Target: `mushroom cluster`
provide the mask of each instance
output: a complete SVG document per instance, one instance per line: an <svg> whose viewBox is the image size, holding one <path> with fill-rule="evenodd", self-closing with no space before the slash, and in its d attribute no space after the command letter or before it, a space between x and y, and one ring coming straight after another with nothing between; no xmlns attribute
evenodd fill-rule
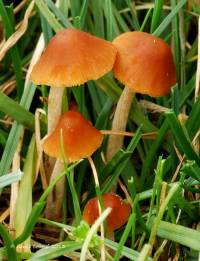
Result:
<svg viewBox="0 0 200 261"><path fill-rule="evenodd" d="M141 32L128 32L120 35L111 43L76 29L65 29L56 34L51 40L38 62L33 69L31 76L32 81L37 84L45 84L52 87L49 94L48 113L48 135L43 141L44 150L47 154L60 160L62 159L61 141L61 129L64 148L64 155L69 163L88 157L94 153L96 149L100 147L103 139L101 132L96 129L78 111L69 111L61 115L61 106L64 87L70 87L80 85L90 80L96 80L111 70L116 78L126 86L118 102L114 117L112 129L115 131L125 131L128 116L134 93L148 94L153 97L167 95L170 89L176 82L176 76L175 67L171 51L168 45L162 40L150 34ZM112 211L107 220L107 229L113 231L123 225L127 220L130 214L131 209L129 205L123 202L121 198L117 195L108 193L101 196L105 207L111 207ZM83 217L90 225L96 220L99 214L98 200L97 197L88 202L85 207L83 213ZM117 150L122 147L123 141L123 137L121 138L111 135L108 146L108 159L110 159Z"/></svg>
<svg viewBox="0 0 200 261"><path fill-rule="evenodd" d="M61 109L62 99L64 91L64 87L70 87L80 85L90 80L95 80L101 77L112 69L115 59L117 51L114 45L107 41L96 37L90 34L73 28L74 29L65 29L57 33L51 40L47 46L41 57L34 67L31 76L31 80L36 84L43 84L51 86L48 99L48 134L49 136L44 143L44 148L49 154L53 156L50 146L57 151L58 158L62 158L58 152L60 147L60 139L57 137L56 148L54 145L50 145L49 141L50 137L60 134L59 127L59 119L61 115ZM77 124L78 130L72 129L75 136L79 134L79 138L74 136L72 141L69 141L68 135L72 135L69 130L67 133L63 129L63 136L66 143L65 155L67 160L71 162L81 157L85 157L94 151L90 146L89 137L90 133L94 133L94 129L88 127L87 139L80 137L80 125ZM64 189L64 182L61 182L56 185L55 196L49 195L46 210L47 208L46 215L51 217L51 214L57 205L57 212L60 212L62 204L62 196ZM58 173L64 168L62 161L57 160L51 175L50 182L55 178ZM81 151L85 146L88 150L86 154ZM98 141L97 144L100 145L101 138L99 133ZM82 134L86 133L84 127L82 129ZM62 119L67 117L61 117L62 122L67 122ZM84 120L80 117L73 117L77 118ZM69 124L73 124L71 120ZM78 153L76 156L74 152Z"/></svg>

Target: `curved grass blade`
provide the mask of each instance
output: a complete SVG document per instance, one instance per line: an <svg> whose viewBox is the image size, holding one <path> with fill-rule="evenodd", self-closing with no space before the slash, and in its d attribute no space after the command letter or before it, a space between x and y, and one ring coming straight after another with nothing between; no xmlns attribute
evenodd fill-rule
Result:
<svg viewBox="0 0 200 261"><path fill-rule="evenodd" d="M5 174L8 172L12 162L13 157L17 147L18 142L23 130L23 126L20 124L16 122L14 122L14 123L9 134L8 138L0 163L0 176ZM25 88L20 103L20 105L26 109L27 110L29 110L35 91L35 85L29 82Z"/></svg>
<svg viewBox="0 0 200 261"><path fill-rule="evenodd" d="M5 245L7 252L7 256L9 261L18 261L17 255L14 243L13 242L10 238L8 233L4 227L3 224L0 224L0 234L2 237L5 244Z"/></svg>

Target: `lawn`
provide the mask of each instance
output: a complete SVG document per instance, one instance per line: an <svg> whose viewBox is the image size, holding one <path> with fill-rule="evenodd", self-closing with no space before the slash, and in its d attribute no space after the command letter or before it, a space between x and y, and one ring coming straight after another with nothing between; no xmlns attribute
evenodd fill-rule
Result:
<svg viewBox="0 0 200 261"><path fill-rule="evenodd" d="M0 260L14 261L19 260L41 261L54 260L115 260L168 260L173 261L184 260L195 261L200 260L200 75L200 0L143 1L121 0L39 0L7 1L0 0Z"/></svg>

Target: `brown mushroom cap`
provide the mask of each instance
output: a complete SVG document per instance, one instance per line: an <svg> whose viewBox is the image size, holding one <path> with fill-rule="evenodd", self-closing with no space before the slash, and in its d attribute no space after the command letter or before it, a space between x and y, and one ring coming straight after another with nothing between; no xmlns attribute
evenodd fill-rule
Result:
<svg viewBox="0 0 200 261"><path fill-rule="evenodd" d="M68 111L61 116L57 126L53 132L44 140L43 147L45 152L50 156L55 157L62 160L61 141L61 128L63 135L63 141L65 156L68 162L74 162L78 160L89 156L93 154L101 144L103 139L103 135L88 121L78 112L74 111Z"/></svg>
<svg viewBox="0 0 200 261"><path fill-rule="evenodd" d="M126 223L131 212L131 209L130 205L124 202L121 197L115 194L107 193L108 194L103 194L102 197L103 203L105 208L110 207L113 209L106 219L106 229L109 231L113 231L119 228L125 224ZM95 197L88 201L83 211L83 218L88 224L92 225L99 216L98 199L99 198Z"/></svg>
<svg viewBox="0 0 200 261"><path fill-rule="evenodd" d="M67 87L79 85L91 80L96 80L111 70L113 66L116 55L116 48L109 42L76 29L66 29L59 32L52 38L37 64L35 65L31 74L31 80L36 84L43 84L55 87Z"/></svg>
<svg viewBox="0 0 200 261"><path fill-rule="evenodd" d="M113 43L117 48L118 51L115 63L113 68L113 72L116 78L128 87L129 87L135 92L143 94L147 94L153 97L162 96L167 95L171 87L176 83L176 72L171 51L168 45L161 39L147 33L134 31L136 32L130 32L124 33L114 39Z"/></svg>

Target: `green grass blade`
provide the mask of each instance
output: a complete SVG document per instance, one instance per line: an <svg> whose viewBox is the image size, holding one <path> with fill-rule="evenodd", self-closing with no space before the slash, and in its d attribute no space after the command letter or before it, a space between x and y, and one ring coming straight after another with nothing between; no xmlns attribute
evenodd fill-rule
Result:
<svg viewBox="0 0 200 261"><path fill-rule="evenodd" d="M185 103L186 105L186 103L189 99L189 98L193 92L195 87L195 82L196 74L194 74L191 78L186 85L182 91L181 89L180 96L180 102L179 100L180 109L182 108Z"/></svg>
<svg viewBox="0 0 200 261"><path fill-rule="evenodd" d="M173 9L170 13L162 22L153 33L153 35L158 36L160 36L171 22L173 18L177 15L180 9L186 4L187 0L180 0L179 2Z"/></svg>
<svg viewBox="0 0 200 261"><path fill-rule="evenodd" d="M113 3L112 7L113 9L113 13L115 18L114 23L115 21L118 25L118 26L115 24L113 25L114 29L114 37L115 37L121 33L121 31L124 32L126 32L130 30L128 26L122 16L117 9Z"/></svg>
<svg viewBox="0 0 200 261"><path fill-rule="evenodd" d="M136 11L134 7L134 2L133 2L130 0L126 0L127 5L130 10L132 16L132 20L133 26L136 31L139 31L140 30L140 26L139 21L137 16Z"/></svg>
<svg viewBox="0 0 200 261"><path fill-rule="evenodd" d="M144 19L143 18L143 22L140 28L140 30L141 32L145 30L144 29L147 23L149 18L150 18L152 12L152 8L150 8L147 12Z"/></svg>
<svg viewBox="0 0 200 261"><path fill-rule="evenodd" d="M170 190L168 194L160 208L154 223L151 229L151 232L149 240L149 244L153 247L155 239L157 233L158 227L166 209L171 200L174 198L178 191L180 187L180 184L178 183L174 185L173 185Z"/></svg>
<svg viewBox="0 0 200 261"><path fill-rule="evenodd" d="M138 261L139 254L140 253L136 251L127 247L123 247L121 254L126 257L132 259L130 260ZM108 239L105 239L105 245L112 249L116 251L118 248L118 243L112 241ZM146 260L151 261L152 259L148 257L148 259Z"/></svg>
<svg viewBox="0 0 200 261"><path fill-rule="evenodd" d="M177 79L179 79L180 75L180 46L179 31L178 16L175 16L172 20L172 33L173 49L174 59L176 67ZM177 0L171 0L171 4L172 10L176 7Z"/></svg>
<svg viewBox="0 0 200 261"><path fill-rule="evenodd" d="M71 10L72 15L73 19L73 23L75 19L78 15L79 17L79 10L81 9L81 5L79 0L70 0Z"/></svg>
<svg viewBox="0 0 200 261"><path fill-rule="evenodd" d="M94 32L96 36L103 38L105 38L104 22L103 9L103 1L101 0L95 0L97 1L92 1L91 6L93 11L94 21Z"/></svg>
<svg viewBox="0 0 200 261"><path fill-rule="evenodd" d="M84 28L86 18L89 4L89 0L84 0L84 3L83 1L80 13L80 26L81 24L80 29Z"/></svg>
<svg viewBox="0 0 200 261"><path fill-rule="evenodd" d="M192 109L186 122L186 124L185 124L188 131L190 137L193 138L196 133L200 127L199 114L200 116L200 96L199 96L196 101L193 107L192 108Z"/></svg>
<svg viewBox="0 0 200 261"><path fill-rule="evenodd" d="M30 143L25 162L23 172L24 174L20 183L16 205L15 220L15 236L17 237L22 233L27 221L28 217L31 212L32 206L32 186L35 175L36 167L36 152L35 137L33 134L33 136ZM20 246L24 249L26 249L26 251L30 251L30 238L29 238Z"/></svg>
<svg viewBox="0 0 200 261"><path fill-rule="evenodd" d="M8 233L3 225L4 224L0 224L0 234L3 239L3 241L4 241L7 252L7 256L9 261L18 261L17 255L14 243L13 242L10 238Z"/></svg>
<svg viewBox="0 0 200 261"><path fill-rule="evenodd" d="M19 169L18 171L7 174L1 177L0 178L0 188L4 188L4 187L9 185L20 180L21 180L23 174Z"/></svg>
<svg viewBox="0 0 200 261"><path fill-rule="evenodd" d="M140 261L144 261L148 260L148 257L151 250L151 245L149 244L145 244L143 247L137 260Z"/></svg>
<svg viewBox="0 0 200 261"><path fill-rule="evenodd" d="M151 147L148 152L148 154L144 163L142 167L142 169L140 181L140 188L143 188L144 183L149 171L149 169L152 165L154 159L156 155L158 148L161 146L164 139L167 131L169 127L168 123L165 120L161 127L159 131L158 132L156 139L151 146Z"/></svg>
<svg viewBox="0 0 200 261"><path fill-rule="evenodd" d="M117 156L115 153L114 158L115 159L111 159L111 160L106 166L107 171L106 176L109 171L111 173L111 177L110 178L103 187L102 192L102 193L106 193L111 189L115 182L117 178L122 172L126 166L129 160L132 153L133 153L139 142L141 137L141 129L139 128L130 142L126 150L125 151L121 150L122 154L121 155L117 153ZM118 157L118 162L120 162L118 165L116 164L115 155ZM112 165L113 167L113 171L111 171L112 169ZM100 176L101 178L101 173Z"/></svg>
<svg viewBox="0 0 200 261"><path fill-rule="evenodd" d="M63 27L58 21L55 17L54 15L49 9L45 2L41 0L35 0L35 3L42 14L54 31L57 32L63 29Z"/></svg>
<svg viewBox="0 0 200 261"><path fill-rule="evenodd" d="M104 0L104 9L105 13L106 27L106 38L108 41L112 41L113 39L113 27L114 21L113 23L114 18L112 10L112 5L111 0Z"/></svg>
<svg viewBox="0 0 200 261"><path fill-rule="evenodd" d="M180 123L173 112L168 112L164 115L166 115L166 118L170 126L176 141L178 145L182 150L184 152L188 159L196 161L199 166L200 164L200 159L192 147L191 142L187 136L186 136Z"/></svg>
<svg viewBox="0 0 200 261"><path fill-rule="evenodd" d="M23 129L22 125L16 122L14 122L14 123L9 134L8 138L0 163L0 176L8 172L12 162L13 157L17 147L20 137L22 133ZM20 103L20 105L26 109L27 110L29 110L35 91L35 85L34 85L29 82L25 88Z"/></svg>
<svg viewBox="0 0 200 261"><path fill-rule="evenodd" d="M18 100L21 96L23 91L22 87L23 85L22 77L23 78L22 72L22 68L21 63L19 51L17 45L14 45L9 51L11 56L14 70L15 73L17 90ZM7 12L2 0L0 0L0 14L2 18L4 25L4 26L6 33L7 38L8 38L14 33L14 29L12 23L11 25L11 20L7 13Z"/></svg>
<svg viewBox="0 0 200 261"><path fill-rule="evenodd" d="M67 28L71 28L73 27L70 21L67 19L66 18L62 12L62 10L58 9L54 3L50 0L46 0L46 2L48 6L52 11L53 13L56 17L61 22L62 26L66 27Z"/></svg>
<svg viewBox="0 0 200 261"><path fill-rule="evenodd" d="M8 137L8 139L5 147L3 153L0 163L0 176L1 176L5 174L9 171L13 158L15 152L21 135L23 130L23 129L22 125L21 125L16 122L13 125Z"/></svg>
<svg viewBox="0 0 200 261"><path fill-rule="evenodd" d="M11 117L19 123L23 125L32 131L36 130L35 129L35 120L34 115L21 106L16 102L12 99L8 97L8 96L1 92L0 93L0 111L4 112L5 114L10 116ZM42 127L44 133L45 131L45 126L43 122Z"/></svg>
<svg viewBox="0 0 200 261"><path fill-rule="evenodd" d="M53 32L51 28L44 17L43 16L41 12L39 12L40 16L41 24L41 26L44 36L45 45L47 45L50 40L53 36ZM41 87L41 91L43 95L43 92L46 92L46 86L42 85ZM43 97L45 97L44 94Z"/></svg>
<svg viewBox="0 0 200 261"><path fill-rule="evenodd" d="M24 228L23 232L14 240L15 245L18 245L25 241L31 234L34 227L37 221L37 220L41 214L41 213L45 206L46 202L36 202L33 207L31 212L27 220L26 225Z"/></svg>
<svg viewBox="0 0 200 261"><path fill-rule="evenodd" d="M181 173L182 172L186 174L196 180L200 182L200 177L199 172L200 174L200 168L196 163L195 161L187 161L186 164L185 163L181 169Z"/></svg>
<svg viewBox="0 0 200 261"><path fill-rule="evenodd" d="M7 138L8 136L6 131L5 133L5 131L0 129L0 144L4 147L6 144Z"/></svg>
<svg viewBox="0 0 200 261"><path fill-rule="evenodd" d="M164 221L161 221L158 227L157 234L158 236L172 241L183 245L197 251L200 251L200 243L199 245L200 239L200 232L197 231L193 229L179 225L172 224Z"/></svg>
<svg viewBox="0 0 200 261"><path fill-rule="evenodd" d="M125 228L125 229L121 237L120 241L118 245L118 248L114 256L114 261L118 261L120 257L121 253L121 252L126 241L128 237L132 227L132 223L133 224L135 217L133 212L130 216Z"/></svg>
<svg viewBox="0 0 200 261"><path fill-rule="evenodd" d="M153 11L152 19L151 21L151 25L150 32L153 33L159 25L160 23L160 21L162 14L164 1L162 0L155 0L155 5Z"/></svg>
<svg viewBox="0 0 200 261"><path fill-rule="evenodd" d="M65 241L60 242L60 243L49 246L37 251L30 259L27 260L32 261L38 261L38 260L42 261L51 260L56 258L65 254L69 254L74 251L81 249L82 244L80 242L66 241Z"/></svg>

